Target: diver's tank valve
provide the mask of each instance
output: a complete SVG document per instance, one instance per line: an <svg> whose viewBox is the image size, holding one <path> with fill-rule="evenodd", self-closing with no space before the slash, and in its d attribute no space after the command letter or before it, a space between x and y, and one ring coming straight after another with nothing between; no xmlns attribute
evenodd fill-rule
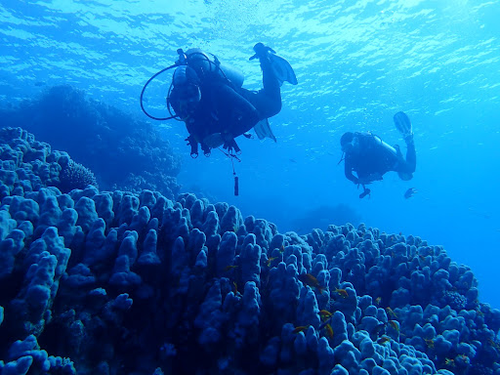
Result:
<svg viewBox="0 0 500 375"><path fill-rule="evenodd" d="M179 58L176 62L177 65L182 64L187 64L193 68L198 74L202 81L206 73L214 74L231 82L236 87L242 87L244 80L244 76L239 70L228 65L221 63L215 55L211 54L211 57L200 49L198 48L191 48L184 52L180 47L177 51Z"/></svg>
<svg viewBox="0 0 500 375"><path fill-rule="evenodd" d="M187 63L187 56L184 52L182 48L176 49L179 56L178 60L175 62L177 66L178 65L186 65Z"/></svg>

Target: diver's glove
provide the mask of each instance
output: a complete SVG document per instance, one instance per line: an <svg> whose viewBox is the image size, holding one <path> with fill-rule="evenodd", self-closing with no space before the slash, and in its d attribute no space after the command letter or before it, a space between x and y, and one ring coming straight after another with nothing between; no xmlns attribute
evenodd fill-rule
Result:
<svg viewBox="0 0 500 375"><path fill-rule="evenodd" d="M223 148L227 150L229 154L240 154L241 152L241 150L234 139L235 138L231 138L231 139L224 142Z"/></svg>
<svg viewBox="0 0 500 375"><path fill-rule="evenodd" d="M255 54L248 59L252 60L258 58L260 59L258 60L267 59L270 53L275 54L277 53L270 47L264 45L263 43L259 42L253 47Z"/></svg>
<svg viewBox="0 0 500 375"><path fill-rule="evenodd" d="M186 143L190 146L191 150L190 154L192 158L197 158L198 156L199 149L199 145L194 136L192 135L189 136L189 137L184 140L188 142Z"/></svg>
<svg viewBox="0 0 500 375"><path fill-rule="evenodd" d="M206 145L211 148L218 148L222 146L229 152L233 152L238 153L241 151L235 141L233 135L226 133L215 133L206 137L203 142Z"/></svg>

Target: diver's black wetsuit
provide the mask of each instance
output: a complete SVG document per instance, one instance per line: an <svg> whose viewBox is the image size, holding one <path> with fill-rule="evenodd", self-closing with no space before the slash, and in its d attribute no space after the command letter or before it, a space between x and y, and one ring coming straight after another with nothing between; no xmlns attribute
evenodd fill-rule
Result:
<svg viewBox="0 0 500 375"><path fill-rule="evenodd" d="M367 184L376 180L381 180L383 175L390 171L411 175L416 170L416 153L412 134L404 139L407 146L406 161L398 147L393 148L386 144L378 137L369 133L361 133L357 132L353 134L358 137L360 152L356 154L350 153L346 153L345 158L345 176L350 180L357 184ZM357 177L353 175L353 171L357 173Z"/></svg>
<svg viewBox="0 0 500 375"><path fill-rule="evenodd" d="M191 155L198 155L198 144L200 144L204 153L209 154L211 149L204 142L207 136L217 133L221 133L228 140L224 146L232 149L239 150L233 139L251 130L259 121L276 115L281 109L281 100L280 83L274 73L269 60L262 58L261 63L263 74L263 88L257 92L233 86L227 81L218 76L206 77L201 85L201 99L194 113L184 119L188 131L190 135L187 139L191 147ZM175 101L172 101L172 106L178 114L179 110L175 105Z"/></svg>
<svg viewBox="0 0 500 375"><path fill-rule="evenodd" d="M261 59L260 62L263 74L263 87L260 91L255 91L244 89L240 89L241 95L247 99L256 109L258 113L258 121L260 121L273 116L280 112L282 105L280 88L281 84L274 73L269 59Z"/></svg>

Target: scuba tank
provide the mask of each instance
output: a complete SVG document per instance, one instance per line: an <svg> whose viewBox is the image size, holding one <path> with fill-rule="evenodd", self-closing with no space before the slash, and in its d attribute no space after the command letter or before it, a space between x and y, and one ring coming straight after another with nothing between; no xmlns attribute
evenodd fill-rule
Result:
<svg viewBox="0 0 500 375"><path fill-rule="evenodd" d="M209 55L198 48L192 48L183 53L182 49L178 50L179 56L177 63L182 64L182 63L186 64L197 72L198 76L201 81L208 77L216 77L227 80L235 87L241 87L243 83L244 79L242 72L237 69L226 64L222 64L215 55L212 55L212 59Z"/></svg>
<svg viewBox="0 0 500 375"><path fill-rule="evenodd" d="M379 137L375 135L373 135L373 138L375 142L383 147L395 155L398 155L398 153L396 149L385 142Z"/></svg>

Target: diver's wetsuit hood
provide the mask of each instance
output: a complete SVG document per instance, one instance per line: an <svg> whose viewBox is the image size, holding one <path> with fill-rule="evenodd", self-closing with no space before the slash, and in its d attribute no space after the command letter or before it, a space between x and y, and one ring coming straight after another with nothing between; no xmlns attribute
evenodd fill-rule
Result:
<svg viewBox="0 0 500 375"><path fill-rule="evenodd" d="M174 71L173 78L173 83L174 87L179 87L187 85L194 85L199 86L200 80L195 70L187 65L181 65Z"/></svg>
<svg viewBox="0 0 500 375"><path fill-rule="evenodd" d="M354 136L355 135L351 132L347 132L343 134L340 140L341 147L344 147L346 144L351 142Z"/></svg>

